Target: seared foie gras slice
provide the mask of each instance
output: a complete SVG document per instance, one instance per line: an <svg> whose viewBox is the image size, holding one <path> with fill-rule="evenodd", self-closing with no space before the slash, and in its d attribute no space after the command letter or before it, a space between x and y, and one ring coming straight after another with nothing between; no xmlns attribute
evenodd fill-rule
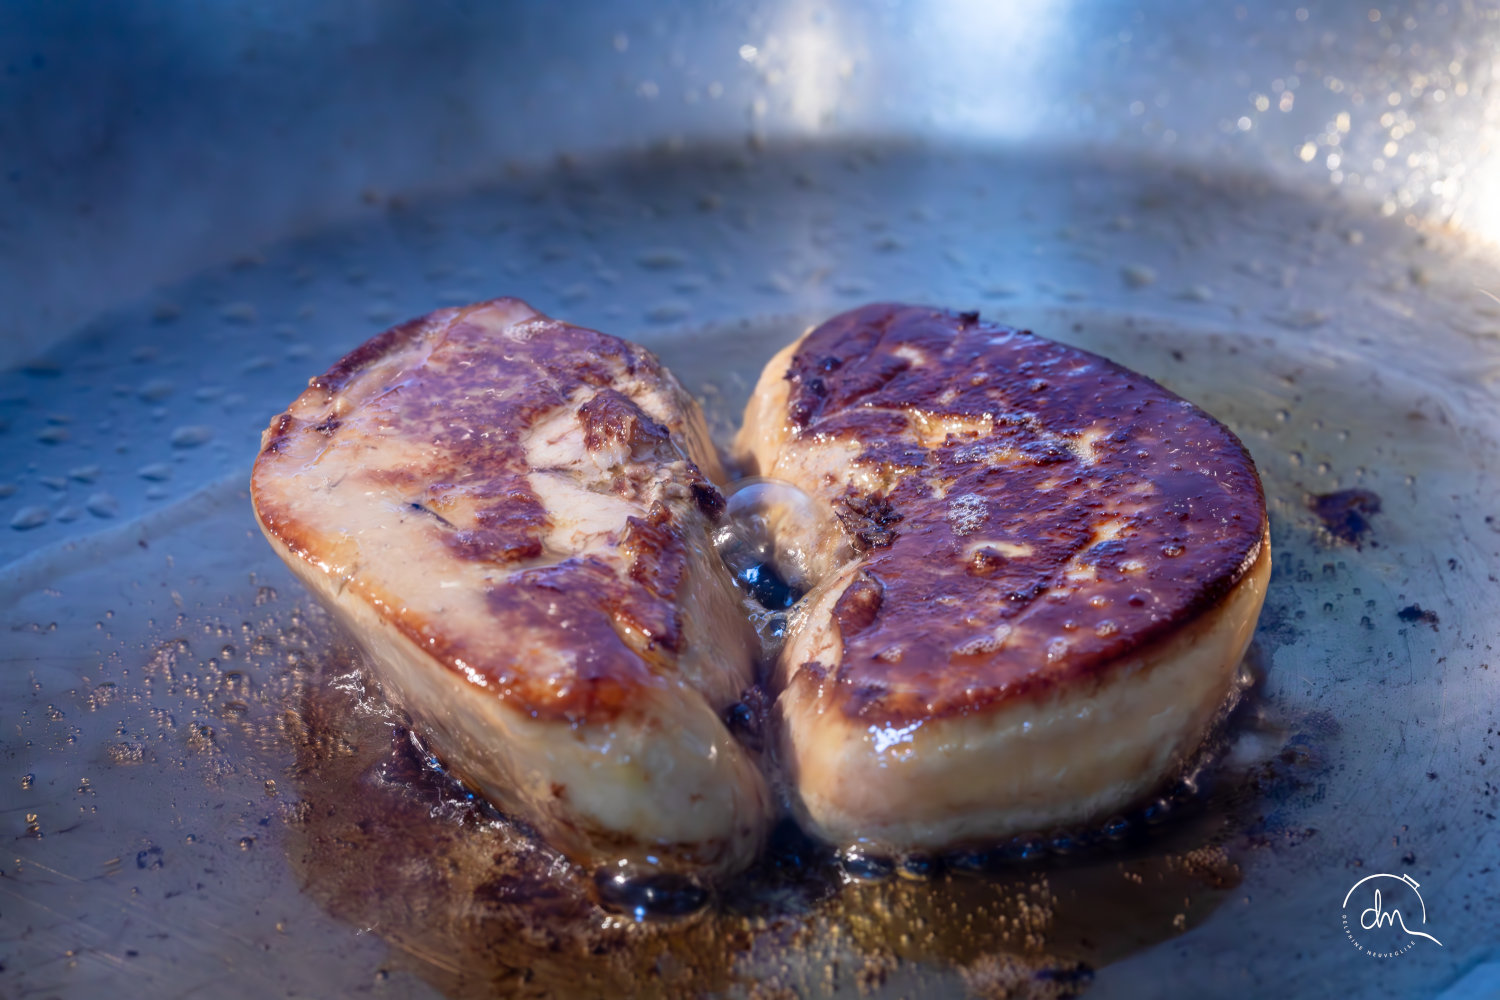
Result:
<svg viewBox="0 0 1500 1000"><path fill-rule="evenodd" d="M718 715L752 682L754 637L707 535L723 510L719 464L697 405L650 352L619 339L550 319L512 298L440 311L377 336L316 379L266 431L253 474L252 495L259 522L275 549L364 645L386 695L406 709L448 766L499 807L531 824L550 843L585 866L627 860L640 869L713 875L745 866L759 849L771 805L764 779Z"/></svg>
<svg viewBox="0 0 1500 1000"><path fill-rule="evenodd" d="M765 369L747 411L737 450L748 471L792 483L834 508L845 537L787 541L820 555L815 586L795 612L778 666L780 749L801 819L828 840L886 851L937 849L1090 818L1126 804L1162 779L1197 746L1229 692L1261 606L1271 566L1264 499L1254 464L1236 437L1213 418L1149 380L1089 353L958 313L898 305L871 305L831 319L782 352Z"/></svg>

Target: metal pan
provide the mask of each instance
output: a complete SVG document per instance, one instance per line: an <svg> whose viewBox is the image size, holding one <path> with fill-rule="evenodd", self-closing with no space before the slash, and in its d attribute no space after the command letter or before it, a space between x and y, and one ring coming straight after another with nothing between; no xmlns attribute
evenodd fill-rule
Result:
<svg viewBox="0 0 1500 1000"><path fill-rule="evenodd" d="M1494 625L1500 556L1498 292L1491 243L1500 191L1486 166L1494 20L1471 8L1021 5L498 6L479 9L285 4L216 12L169 4L13 8L0 15L4 341L0 387L1 760L0 995L55 995L982 995L1484 996L1500 984L1497 936ZM1199 403L1241 434L1266 477L1277 567L1250 663L1255 684L1218 739L1198 789L1109 843L1087 831L1043 838L1018 854L853 871L783 829L766 864L699 914L647 924L594 908L571 873L441 773L365 686L355 654L258 538L244 486L258 431L312 374L376 331L430 307L512 293L555 315L637 339L657 349L727 431L764 360L813 320L875 297L960 306L1110 355ZM1426 938L1387 958L1344 922L1378 874Z"/></svg>

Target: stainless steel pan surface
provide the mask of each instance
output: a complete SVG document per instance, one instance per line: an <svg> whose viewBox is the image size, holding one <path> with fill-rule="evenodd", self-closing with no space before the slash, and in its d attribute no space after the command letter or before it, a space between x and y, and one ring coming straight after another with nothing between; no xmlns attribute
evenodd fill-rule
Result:
<svg viewBox="0 0 1500 1000"><path fill-rule="evenodd" d="M1024 3L505 6L284 5L213 11L175 4L13 7L0 14L0 294L0 836L0 996L619 996L1490 996L1500 989L1500 736L1500 400L1500 170L1494 166L1496 12L1472 6ZM988 855L843 865L784 826L753 873L684 916L642 921L591 902L575 873L452 780L369 687L356 651L264 545L249 508L246 479L261 428L316 373L373 333L432 308L504 294L651 346L703 401L718 434L728 435L764 361L811 323L866 300L905 299L960 307L1103 353L1158 380L1224 420L1251 449L1266 483L1277 566L1246 672L1251 685L1200 768L1118 830L1048 831ZM1423 938L1376 956L1359 924L1371 875Z"/></svg>

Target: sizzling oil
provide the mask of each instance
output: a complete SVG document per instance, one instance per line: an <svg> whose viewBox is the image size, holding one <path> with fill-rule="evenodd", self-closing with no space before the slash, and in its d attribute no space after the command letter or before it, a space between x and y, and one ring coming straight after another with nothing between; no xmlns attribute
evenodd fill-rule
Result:
<svg viewBox="0 0 1500 1000"><path fill-rule="evenodd" d="M931 857L870 857L812 842L787 820L778 825L766 854L752 870L718 890L614 884L566 864L448 776L363 684L357 661L347 652L325 667L325 682L307 685L301 712L321 738L298 751L309 818L293 829L292 857L312 893L351 923L380 928L450 995L616 995L636 990L682 996L770 988L801 996L844 991L897 995L912 989L966 990L997 995L1071 996L1087 987L1096 968L1189 929L1229 898L1241 878L1240 860L1259 796L1271 789L1286 795L1316 774L1319 765L1275 755L1247 775L1244 755L1264 756L1288 735L1253 696L1253 662L1215 734L1188 768L1147 799L1097 824L1024 834L987 847ZM794 321L758 320L749 339L743 326L695 330L662 351L668 364L700 396L715 427L730 428L742 399L720 387L754 376L759 358L726 372L721 361L741 338L772 348L802 328ZM752 527L725 546L754 613L770 618L795 599ZM750 696L727 719L753 748L761 738L766 698ZM319 754L317 746L357 747L355 753ZM767 656L775 654L775 632L763 631Z"/></svg>

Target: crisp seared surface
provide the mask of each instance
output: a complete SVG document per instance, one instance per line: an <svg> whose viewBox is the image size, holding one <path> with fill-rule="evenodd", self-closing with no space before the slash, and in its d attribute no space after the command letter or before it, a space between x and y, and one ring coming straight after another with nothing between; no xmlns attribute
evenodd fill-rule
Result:
<svg viewBox="0 0 1500 1000"><path fill-rule="evenodd" d="M261 523L297 556L328 574L439 661L534 717L599 722L629 707L636 688L659 682L679 666L684 628L681 611L688 544L707 546L706 528L722 511L723 499L694 459L719 476L717 460L704 441L696 406L649 351L616 338L546 318L515 299L502 299L462 309L443 310L389 331L363 345L321 376L267 430L253 476L253 497Z"/></svg>
<svg viewBox="0 0 1500 1000"><path fill-rule="evenodd" d="M844 313L806 335L788 367L787 439L771 473L797 480L796 469L827 469L816 460L799 461L798 451L854 447L853 474L797 483L832 502L861 552L859 572L832 611L843 639L840 662L800 664L800 680L818 683L846 714L885 722L962 713L1099 674L1125 655L1189 622L1226 596L1259 555L1267 516L1260 482L1246 450L1231 432L1207 414L1146 378L1092 354L960 313L882 303Z"/></svg>

